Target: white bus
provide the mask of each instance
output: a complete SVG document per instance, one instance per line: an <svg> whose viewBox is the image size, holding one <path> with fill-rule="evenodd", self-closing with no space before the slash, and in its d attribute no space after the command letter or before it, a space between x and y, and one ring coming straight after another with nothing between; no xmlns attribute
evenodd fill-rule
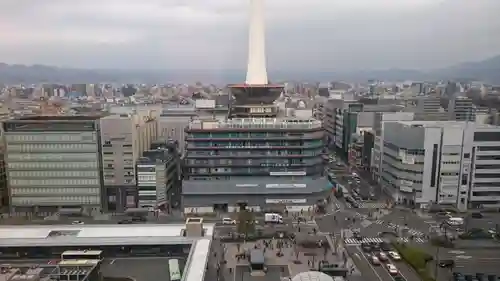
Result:
<svg viewBox="0 0 500 281"><path fill-rule="evenodd" d="M170 280L173 281L180 281L181 279L181 274L179 264L179 260L177 259L169 259L168 264L169 264Z"/></svg>
<svg viewBox="0 0 500 281"><path fill-rule="evenodd" d="M66 251L61 254L61 260L102 260L102 251L98 250L81 250L83 251L77 250L79 251Z"/></svg>

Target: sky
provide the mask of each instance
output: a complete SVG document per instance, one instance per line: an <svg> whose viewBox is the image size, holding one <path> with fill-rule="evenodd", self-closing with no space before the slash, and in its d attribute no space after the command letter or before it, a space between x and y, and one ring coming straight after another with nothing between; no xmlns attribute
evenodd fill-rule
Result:
<svg viewBox="0 0 500 281"><path fill-rule="evenodd" d="M246 67L248 30L249 0L22 0L0 0L0 62L28 64L39 64L83 68L142 69L186 69L219 70L242 69ZM269 69L290 69L342 71L395 68L428 69L450 66L461 62L482 60L500 54L500 0L265 0L267 58Z"/></svg>

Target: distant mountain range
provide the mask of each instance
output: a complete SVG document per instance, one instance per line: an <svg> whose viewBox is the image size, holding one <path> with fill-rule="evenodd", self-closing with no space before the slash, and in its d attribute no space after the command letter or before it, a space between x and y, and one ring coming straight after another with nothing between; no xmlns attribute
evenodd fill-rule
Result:
<svg viewBox="0 0 500 281"><path fill-rule="evenodd" d="M205 70L93 70L63 68L41 65L10 65L0 62L0 83L12 84L59 83L96 83L100 82L131 83L143 83L192 82L199 81L207 83L233 83L240 82L244 76L244 70L211 71ZM472 80L483 81L495 84L500 84L500 55L483 61L463 63L450 67L428 71L420 71L405 69L367 70L352 72L303 72L270 71L270 75L274 81L294 80L299 81L331 81L335 80L358 81L366 81L371 79L397 81L408 80Z"/></svg>

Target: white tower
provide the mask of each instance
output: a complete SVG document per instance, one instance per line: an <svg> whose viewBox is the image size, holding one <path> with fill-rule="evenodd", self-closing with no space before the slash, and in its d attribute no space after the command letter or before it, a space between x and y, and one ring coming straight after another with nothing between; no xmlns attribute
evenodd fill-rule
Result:
<svg viewBox="0 0 500 281"><path fill-rule="evenodd" d="M249 30L248 53L248 60L246 80L246 84L251 85L268 85L268 79L266 65L265 42L265 24L264 13L263 0L250 0L250 23Z"/></svg>

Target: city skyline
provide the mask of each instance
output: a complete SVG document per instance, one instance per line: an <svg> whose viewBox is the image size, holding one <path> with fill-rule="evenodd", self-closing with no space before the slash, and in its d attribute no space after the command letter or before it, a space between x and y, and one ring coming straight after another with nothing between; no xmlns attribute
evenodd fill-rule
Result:
<svg viewBox="0 0 500 281"><path fill-rule="evenodd" d="M34 1L20 1L2 4L0 32L7 38L0 45L0 61L8 63L40 64L86 68L161 69L244 69L247 38L247 12L248 1L191 1L186 5L176 1L152 1L142 4L130 1L103 0L97 5L91 1L82 2L76 1L70 5L63 1L54 0L42 7ZM473 6L466 0L454 0L432 1L428 0L400 1L391 0L323 1L315 0L306 2L274 0L265 2L268 31L268 41L269 69L289 68L298 65L307 70L344 70L396 68L427 69L447 66L466 61L476 61L497 55L496 50L500 49L500 40L492 36L500 27L491 13L499 9L500 2L492 0L475 1Z"/></svg>

